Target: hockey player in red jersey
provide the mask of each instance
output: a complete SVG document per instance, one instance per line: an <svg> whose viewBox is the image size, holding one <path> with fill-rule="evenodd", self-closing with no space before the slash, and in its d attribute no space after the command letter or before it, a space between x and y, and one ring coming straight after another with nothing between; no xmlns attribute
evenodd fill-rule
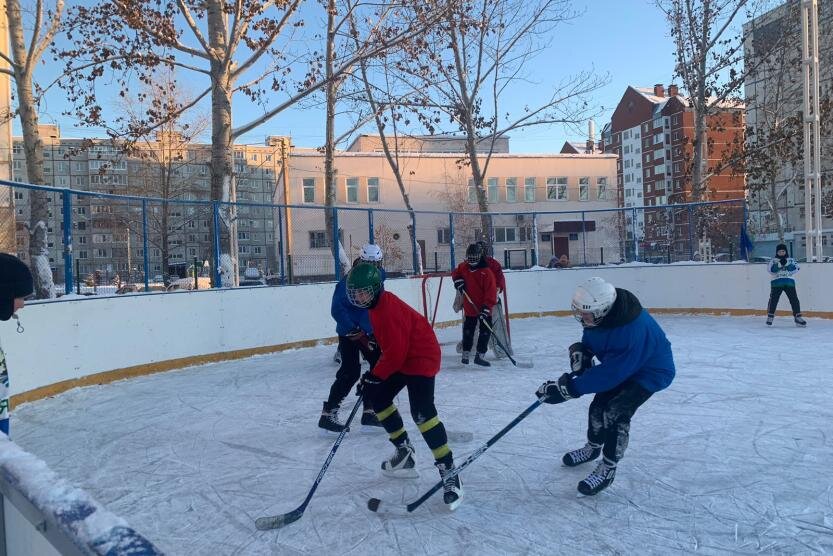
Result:
<svg viewBox="0 0 833 556"><path fill-rule="evenodd" d="M382 471L387 475L411 477L415 476L415 452L393 400L401 390L407 389L412 417L433 455L443 483L445 503L453 510L459 505L462 495L460 475L448 476L455 467L445 428L438 416L434 401L435 377L440 368L440 348L435 334L427 319L392 293L384 291L381 273L377 267L369 264L359 264L350 271L347 281L347 293L351 303L360 308L367 308L381 355L375 366L363 376L360 385L362 395L371 401L377 417L387 432L395 448L393 456L382 463Z"/></svg>
<svg viewBox="0 0 833 556"><path fill-rule="evenodd" d="M497 300L495 277L483 256L482 248L476 244L470 244L466 252L466 261L461 263L452 273L455 288L463 295L463 308L464 314L462 351L462 364L468 364L472 347L474 343L474 334L479 322L483 321L480 325L474 362L479 365L489 367L490 363L484 358L488 345L492 321L491 314Z"/></svg>

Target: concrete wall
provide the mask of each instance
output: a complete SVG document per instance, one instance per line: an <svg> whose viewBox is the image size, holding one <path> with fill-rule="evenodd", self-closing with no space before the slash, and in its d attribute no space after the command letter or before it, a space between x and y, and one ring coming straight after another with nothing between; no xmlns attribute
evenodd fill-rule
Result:
<svg viewBox="0 0 833 556"><path fill-rule="evenodd" d="M17 403L51 394L73 387L195 364L314 344L336 335L329 312L333 283L294 286L138 295L36 303L19 313L26 333L16 334L14 322L0 323L0 332L10 368L11 390ZM667 311L696 312L764 313L770 285L764 264L731 264L687 265L679 264L667 266L626 265L598 268L508 272L507 277L510 313L518 315L550 314L569 311L571 293L577 283L597 274L636 293L646 307ZM833 283L833 264L804 264L798 276L798 292L806 315L833 318L833 299L828 286ZM421 278L388 280L388 288L422 312ZM444 278L436 321L452 321L460 318L452 312L453 286L448 278ZM439 277L425 282L430 304L438 297Z"/></svg>

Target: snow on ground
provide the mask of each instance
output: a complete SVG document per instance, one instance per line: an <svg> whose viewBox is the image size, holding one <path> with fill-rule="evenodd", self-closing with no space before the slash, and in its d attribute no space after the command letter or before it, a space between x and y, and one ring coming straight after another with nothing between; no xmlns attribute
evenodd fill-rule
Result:
<svg viewBox="0 0 833 556"><path fill-rule="evenodd" d="M169 554L542 554L833 553L833 481L831 471L833 407L832 321L810 319L807 329L796 329L789 318L777 317L773 328L766 328L761 317L658 316L673 343L678 372L674 384L648 401L633 420L629 447L613 485L595 498L577 498L576 485L593 467L566 469L559 464L563 452L583 445L588 396L556 406L543 405L478 460L464 474L465 501L455 513L447 512L438 495L407 516L380 516L365 509L368 496L405 503L439 479L429 454L407 412L407 396L400 396L400 407L419 456L420 479L405 481L381 476L378 465L393 452L384 434L353 432L347 436L303 518L281 530L261 532L254 528L255 517L286 512L302 503L333 441L319 435L315 422L336 369L331 345L197 367L74 391L17 408L13 414L12 439L47 462L59 475L80 486ZM567 346L580 337L579 325L570 317L512 321L514 346L519 356L535 361L534 369L516 369L503 362L488 370L461 368L453 348L459 329L440 330L445 368L438 377L437 405L448 430L475 433L473 442L451 446L460 461L534 401L534 391L543 380L557 377L567 366Z"/></svg>

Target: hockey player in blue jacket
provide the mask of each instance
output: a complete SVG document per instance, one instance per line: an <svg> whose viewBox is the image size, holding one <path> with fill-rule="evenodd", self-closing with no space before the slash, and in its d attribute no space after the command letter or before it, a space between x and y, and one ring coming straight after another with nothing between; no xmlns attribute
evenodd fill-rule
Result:
<svg viewBox="0 0 833 556"><path fill-rule="evenodd" d="M796 291L794 275L799 271L799 266L793 258L789 258L786 244L777 244L775 257L769 261L768 270L773 277L771 281L771 287L766 324L771 326L774 318L776 309L782 292L786 294L790 303L796 326L804 328L807 324L801 314L800 303Z"/></svg>
<svg viewBox="0 0 833 556"><path fill-rule="evenodd" d="M659 325L641 305L635 295L624 289L616 288L597 276L579 285L572 298L572 311L583 327L582 341L569 347L572 373L565 373L556 381L547 381L535 392L543 402L555 404L590 393L596 394L589 408L587 439L585 446L567 453L562 458L563 464L571 467L595 460L602 453L603 458L594 471L578 484L579 493L593 496L613 483L617 465L627 447L631 419L637 409L655 393L667 387L676 375L670 343ZM593 365L594 355L600 364Z"/></svg>
<svg viewBox="0 0 833 556"><path fill-rule="evenodd" d="M332 298L331 314L336 322L336 331L338 335L338 351L340 355L340 365L329 393L328 399L324 403L318 426L326 431L339 432L345 427L338 420L338 411L342 402L360 377L361 373L360 352L373 368L380 355L373 336L373 332L367 309L357 307L348 300L345 275L337 284ZM357 262L369 262L379 267L384 281L385 273L382 267L383 255L380 248L373 244L364 244ZM383 429L372 408L369 400L365 400L361 421L362 425Z"/></svg>

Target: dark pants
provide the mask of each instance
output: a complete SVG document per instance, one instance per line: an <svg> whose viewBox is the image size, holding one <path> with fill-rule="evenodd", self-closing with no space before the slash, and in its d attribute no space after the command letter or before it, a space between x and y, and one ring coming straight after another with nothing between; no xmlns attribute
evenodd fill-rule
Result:
<svg viewBox="0 0 833 556"><path fill-rule="evenodd" d="M451 451L448 445L447 433L443 424L439 419L434 402L435 378L395 373L373 390L372 406L379 420L389 435L390 441L398 447L409 439L402 419L393 401L396 395L402 390L407 388L410 406L411 415L421 434L434 455L435 460L452 461Z"/></svg>
<svg viewBox="0 0 833 556"><path fill-rule="evenodd" d="M338 407L349 393L360 377L361 369L360 353L363 354L372 369L380 355L378 350L367 350L359 342L351 340L343 336L339 336L339 349L341 353L341 364L336 374L336 378L331 387L327 403L329 407ZM364 408L369 409L371 404L368 400L364 400Z"/></svg>
<svg viewBox="0 0 833 556"><path fill-rule="evenodd" d="M617 462L621 459L628 444L630 423L631 419L638 407L650 398L652 394L634 381L628 380L609 391L596 394L589 408L588 429L588 440L591 444L603 445L603 456L613 462Z"/></svg>
<svg viewBox="0 0 833 556"><path fill-rule="evenodd" d="M473 317L465 316L463 326L463 337L462 346L464 352L470 352L474 342L474 335L480 319L479 317ZM486 353L490 336L490 330L481 322L477 342L477 353ZM492 320L490 316L487 323L491 326Z"/></svg>
<svg viewBox="0 0 833 556"><path fill-rule="evenodd" d="M771 286L771 291L768 306L768 316L774 316L780 297L782 292L785 293L790 303L792 311L794 316L798 316L801 312L799 300L794 286Z"/></svg>

